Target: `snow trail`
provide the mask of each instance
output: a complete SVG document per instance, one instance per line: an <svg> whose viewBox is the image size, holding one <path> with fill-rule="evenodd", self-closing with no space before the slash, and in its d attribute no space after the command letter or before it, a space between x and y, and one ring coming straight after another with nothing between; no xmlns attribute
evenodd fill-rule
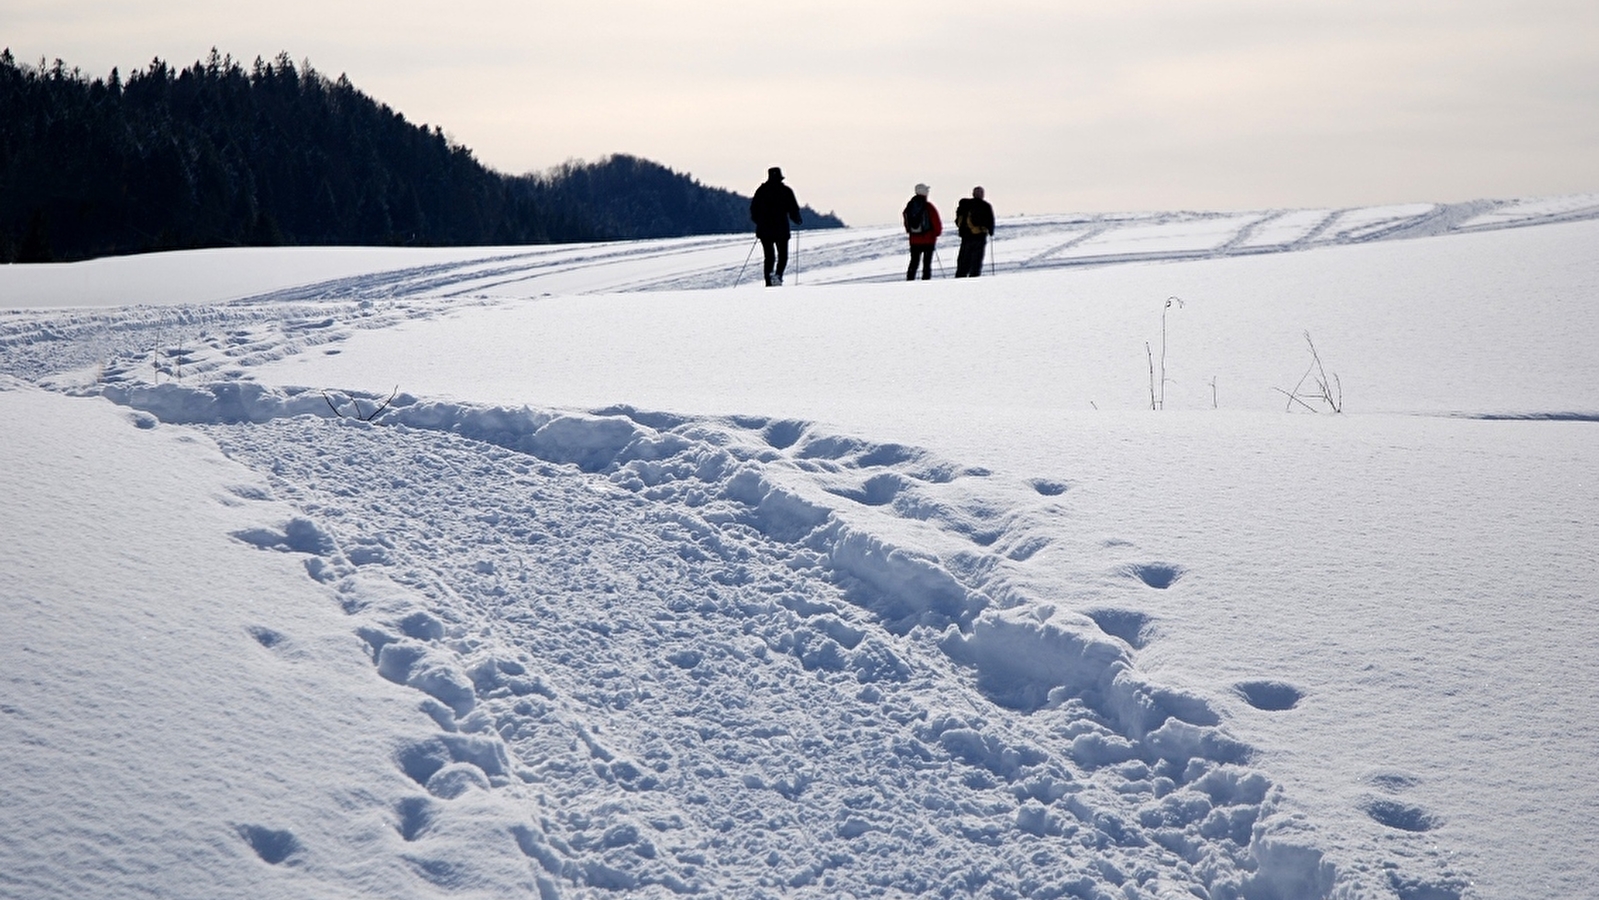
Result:
<svg viewBox="0 0 1599 900"><path fill-rule="evenodd" d="M506 820L505 841L536 862L550 896L600 896L614 890L718 894L761 886L774 896L971 895L1155 897L1182 887L1216 899L1357 895L1388 886L1340 874L1206 699L1148 682L1134 664L1144 622L1130 610L1072 613L1024 592L1009 576L1047 541L1027 524L1070 501L1065 484L1033 483L1034 510L983 503L988 475L900 445L875 445L792 421L699 419L619 408L586 414L399 399L377 424L334 418L319 396L222 383L109 388L106 395L170 422L196 423L234 458L260 470L306 517L241 540L307 554L307 574L334 590L382 677L415 688L438 736L397 748L393 762L417 787L395 807L398 826L425 861L429 834L449 829L458 799L486 791L537 813L538 826ZM419 869L440 888L471 885L470 866L441 858ZM1151 562L1127 573L1158 590L1181 576L1181 566ZM1256 686L1253 703L1271 709L1291 687ZM1428 888L1456 897L1460 881L1432 874Z"/></svg>

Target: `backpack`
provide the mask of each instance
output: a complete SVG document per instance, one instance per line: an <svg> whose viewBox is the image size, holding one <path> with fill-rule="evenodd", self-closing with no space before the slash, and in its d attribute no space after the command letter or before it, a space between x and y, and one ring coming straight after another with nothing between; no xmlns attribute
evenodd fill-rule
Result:
<svg viewBox="0 0 1599 900"><path fill-rule="evenodd" d="M909 234L921 234L931 230L931 222L927 208L927 200L918 194L907 205L903 213L904 227Z"/></svg>
<svg viewBox="0 0 1599 900"><path fill-rule="evenodd" d="M956 222L958 228L963 235L985 235L989 232L987 227L975 221L974 213L978 212L978 207L968 199L963 199L957 207Z"/></svg>

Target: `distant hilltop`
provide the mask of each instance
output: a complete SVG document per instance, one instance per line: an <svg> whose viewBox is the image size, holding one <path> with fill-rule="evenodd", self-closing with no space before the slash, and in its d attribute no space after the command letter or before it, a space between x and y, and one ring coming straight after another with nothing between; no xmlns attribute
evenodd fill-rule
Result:
<svg viewBox="0 0 1599 900"><path fill-rule="evenodd" d="M217 52L181 71L156 58L145 71L91 79L62 62L21 66L7 49L0 62L0 262L47 262L164 250L233 246L328 245L469 246L636 239L751 231L747 196L709 186L657 163L626 155L567 163L543 173L511 177L485 167L437 126L418 125L355 88L344 75L332 81L304 63L298 69L286 53L248 67ZM807 228L842 228L839 218L804 209Z"/></svg>

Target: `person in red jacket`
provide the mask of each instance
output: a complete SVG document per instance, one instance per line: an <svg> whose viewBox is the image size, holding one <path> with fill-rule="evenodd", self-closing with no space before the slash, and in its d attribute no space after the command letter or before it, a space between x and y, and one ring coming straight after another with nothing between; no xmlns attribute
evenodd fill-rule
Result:
<svg viewBox="0 0 1599 900"><path fill-rule="evenodd" d="M915 193L903 211L904 226L909 237L911 255L906 280L914 280L919 261L922 266L922 280L930 280L936 241L942 232L942 225L938 210L927 200L931 188L924 183L915 186Z"/></svg>

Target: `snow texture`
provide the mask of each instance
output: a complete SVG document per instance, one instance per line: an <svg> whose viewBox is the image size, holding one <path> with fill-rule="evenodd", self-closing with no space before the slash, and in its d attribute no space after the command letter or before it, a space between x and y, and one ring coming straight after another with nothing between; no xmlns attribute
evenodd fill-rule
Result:
<svg viewBox="0 0 1599 900"><path fill-rule="evenodd" d="M123 306L122 260L0 275L41 299L8 293L0 320L0 541L0 894L13 897L939 897L1256 900L1582 896L1593 881L1596 668L1587 647L1595 619L1599 366L1584 339L1597 325L1596 206L1580 199L1221 215L1187 213L1001 221L1001 278L892 285L901 238L872 230L803 235L803 288L731 290L743 237L484 251L328 251L296 282L293 250L166 255L136 263L179 302ZM1346 394L1344 415L1284 400L1312 361L1305 331Z"/></svg>

